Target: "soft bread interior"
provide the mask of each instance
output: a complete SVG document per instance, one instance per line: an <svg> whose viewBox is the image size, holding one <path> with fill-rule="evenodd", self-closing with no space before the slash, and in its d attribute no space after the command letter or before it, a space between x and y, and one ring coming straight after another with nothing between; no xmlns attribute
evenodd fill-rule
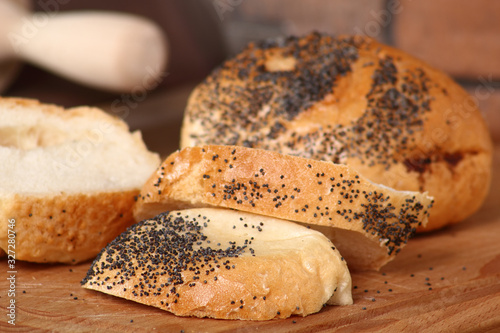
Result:
<svg viewBox="0 0 500 333"><path fill-rule="evenodd" d="M1 120L0 127L0 159L6 163L0 163L0 174L2 178L1 192L26 194L63 192L72 193L120 190L130 190L140 187L159 162L158 155L148 152L138 131L131 135L124 122L119 121L99 110L83 107L67 110L56 108L41 107L38 103L32 102L16 103L11 100L2 100L0 107Z"/></svg>
<svg viewBox="0 0 500 333"><path fill-rule="evenodd" d="M330 241L321 233L291 222L259 215L218 208L200 208L170 212L136 224L108 245L95 261L82 283L84 287L158 307L178 315L232 319L262 320L293 315L305 315L319 311L325 303L343 305L352 304L350 275L346 263Z"/></svg>

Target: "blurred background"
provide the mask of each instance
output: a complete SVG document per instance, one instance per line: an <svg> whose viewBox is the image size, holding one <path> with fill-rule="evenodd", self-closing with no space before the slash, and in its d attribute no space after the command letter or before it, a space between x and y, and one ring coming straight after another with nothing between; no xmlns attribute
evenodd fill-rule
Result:
<svg viewBox="0 0 500 333"><path fill-rule="evenodd" d="M142 1L106 0L37 0L29 3L33 11L61 13L84 10L100 10L124 12L143 16L157 23L163 31L168 41L168 55L167 66L157 86L140 94L104 91L73 82L23 61L2 95L34 98L46 103L55 103L68 107L80 105L94 105L114 113L113 106L122 105L119 115L134 129L140 129L149 148L165 155L177 149L181 122L186 102L191 90L225 59L240 51L249 41L283 35L302 35L314 30L335 34L362 34L402 49L445 71L464 87L479 104L495 141L500 143L500 1L482 0L427 0L423 1L401 0L228 0L148 0ZM3 71L15 65L8 64L0 67Z"/></svg>

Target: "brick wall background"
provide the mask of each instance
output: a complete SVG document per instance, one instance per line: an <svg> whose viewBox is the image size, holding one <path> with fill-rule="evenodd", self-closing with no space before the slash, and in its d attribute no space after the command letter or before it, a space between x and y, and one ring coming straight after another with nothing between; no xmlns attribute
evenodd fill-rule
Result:
<svg viewBox="0 0 500 333"><path fill-rule="evenodd" d="M476 100L490 128L492 136L496 142L500 142L500 1L488 0L363 0L352 1L336 0L205 0L213 5L215 11L222 24L224 34L228 42L229 52L235 53L251 40L286 34L300 35L315 30L336 34L363 34L402 49L413 55L446 72L464 87Z"/></svg>

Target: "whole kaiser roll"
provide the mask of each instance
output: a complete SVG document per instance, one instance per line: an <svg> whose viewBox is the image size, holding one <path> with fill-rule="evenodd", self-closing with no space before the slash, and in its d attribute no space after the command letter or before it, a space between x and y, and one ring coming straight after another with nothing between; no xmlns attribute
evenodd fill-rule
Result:
<svg viewBox="0 0 500 333"><path fill-rule="evenodd" d="M444 73L405 53L362 36L346 36L334 37L316 33L300 38L292 37L264 41L250 44L247 48L212 72L193 92L187 104L181 136L181 148L208 144L225 145L238 145L349 165L374 182L401 190L428 191L435 201L427 226L419 231L436 229L465 219L479 208L487 195L491 178L492 144L486 125L472 97Z"/></svg>

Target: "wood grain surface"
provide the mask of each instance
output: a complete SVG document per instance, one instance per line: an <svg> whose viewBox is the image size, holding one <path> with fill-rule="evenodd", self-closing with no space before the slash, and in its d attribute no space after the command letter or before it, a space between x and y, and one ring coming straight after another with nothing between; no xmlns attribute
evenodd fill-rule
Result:
<svg viewBox="0 0 500 333"><path fill-rule="evenodd" d="M466 221L439 231L414 237L394 261L390 263L379 272L352 273L354 305L341 307L327 306L315 315L262 322L234 321L177 317L161 310L81 288L80 283L90 265L86 263L73 266L61 265L45 265L16 262L16 272L15 297L9 297L8 265L6 259L0 260L0 332L36 332L40 331L71 332L294 332L414 332L500 332L500 147L496 148L494 176L490 195L481 210ZM7 306L11 299L15 299L15 326L8 323Z"/></svg>

